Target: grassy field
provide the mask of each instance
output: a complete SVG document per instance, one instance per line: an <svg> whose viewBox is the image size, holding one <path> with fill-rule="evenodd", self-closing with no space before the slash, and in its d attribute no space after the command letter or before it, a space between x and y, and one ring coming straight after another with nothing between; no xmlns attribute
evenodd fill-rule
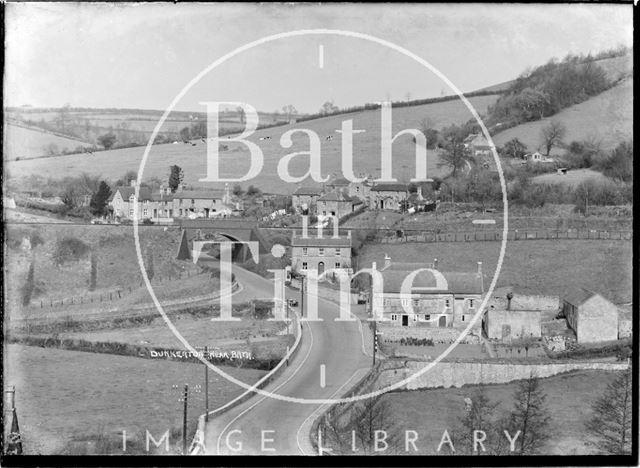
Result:
<svg viewBox="0 0 640 468"><path fill-rule="evenodd" d="M4 128L4 150L3 152L5 160L26 159L47 155L47 147L52 144L56 146L59 151L67 150L71 151L80 146L89 146L91 144L74 139L62 137L46 132L22 127L10 124L6 124Z"/></svg>
<svg viewBox="0 0 640 468"><path fill-rule="evenodd" d="M547 395L547 404L552 416L551 425L552 437L542 452L546 454L568 455L593 453L593 447L585 437L584 425L590 416L590 406L605 391L606 387L615 377L617 373L602 371L581 371L579 372L541 379L541 387ZM454 388L400 392L383 395L383 399L389 402L398 427L395 431L415 430L420 434L416 445L421 454L435 454L444 430L453 431L464 414L464 398L471 396L475 386L467 386L460 388ZM511 411L513 407L513 397L518 383L487 385L487 395L492 402L500 402L497 411ZM487 440L488 446L492 442Z"/></svg>
<svg viewBox="0 0 640 468"><path fill-rule="evenodd" d="M623 303L631 301L632 243L627 241L589 240L565 240L543 241L508 241L502 270L497 282L497 287L511 285L518 291L524 293L563 296L572 285L590 288L615 302ZM396 262L430 262L437 257L440 271L477 271L477 261L482 261L486 289L489 285L496 269L500 248L500 242L369 244L358 255L358 268L369 267L374 260L379 267L384 264L385 252Z"/></svg>
<svg viewBox="0 0 640 468"><path fill-rule="evenodd" d="M322 151L322 173L327 174L341 171L341 138L335 131L340 129L342 120L353 119L353 129L364 129L366 133L355 135L353 141L354 166L357 170L378 174L380 165L380 110L375 110L324 118L258 131L249 139L259 145L264 154L264 165L260 178L249 182L267 191L275 193L291 193L298 187L294 184L284 184L277 174L277 164L284 155L299 151L308 151L309 145L308 138L302 134L294 134L292 148L283 148L279 142L281 135L292 129L311 129L320 136ZM12 177L21 177L36 173L46 173L55 178L85 172L114 180L121 176L128 170L138 170L144 151L143 147L97 152L94 156L72 155L24 161L11 161L5 168ZM198 140L197 145L171 144L154 146L150 152L145 171L145 178L156 176L165 179L170 164L178 164L184 169L185 183L196 183L206 175L206 145ZM418 128L422 119L429 118L435 127L440 128L455 123L462 123L473 117L461 100L393 109L393 132L408 128ZM394 176L408 178L415 176L415 146L410 136L403 136L394 143ZM240 176L246 173L249 168L249 154L244 145L229 142L229 150L221 153L221 177ZM468 99L481 115L489 105L495 102L497 96L482 96ZM291 162L290 169L291 175L300 176L308 170L308 158L298 157ZM428 161L428 177L434 176L447 170L437 168L435 155L432 151ZM263 136L271 136L271 140L259 141ZM335 136L332 140L324 140L329 135Z"/></svg>
<svg viewBox="0 0 640 468"><path fill-rule="evenodd" d="M631 79L627 79L614 87L581 103L565 109L553 116L542 120L522 124L499 133L493 139L495 144L500 147L513 138L517 138L525 144L530 152L537 150L540 144L540 132L550 121L555 120L563 122L567 128L567 132L564 141L568 143L575 140L580 140L595 137L601 140L603 149L610 150L622 141L633 138L633 83ZM551 154L563 152L555 148Z"/></svg>
<svg viewBox="0 0 640 468"><path fill-rule="evenodd" d="M532 183L545 184L552 184L554 185L559 184L574 188L583 182L590 179L596 182L603 182L609 179L601 173L590 169L574 169L569 171L566 175L559 175L554 173L538 175L532 179Z"/></svg>
<svg viewBox="0 0 640 468"><path fill-rule="evenodd" d="M182 404L178 402L179 392L172 389L172 385L203 385L204 369L202 365L141 359L136 358L12 345L6 345L4 355L4 383L16 386L16 403L25 452L29 454L50 454L59 451L72 439L88 441L101 434L118 441L122 439L122 430L126 430L130 440L149 430L157 441L166 430L181 427ZM228 382L213 372L209 372L210 408L217 408L241 393L243 389ZM202 394L192 393L189 402L189 426L193 428L198 416L204 412L204 399ZM254 383L263 375L262 371L231 368L223 369L246 384Z"/></svg>
<svg viewBox="0 0 640 468"><path fill-rule="evenodd" d="M37 291L33 301L39 307L40 300L58 299L89 294L90 254L86 253L76 261L72 260L56 267L53 259L59 242L66 237L78 239L97 252L97 281L95 294L116 289L140 288L142 279L136 254L132 227L117 226L56 224L50 224L45 227L41 225L9 225L6 229L8 249L5 257L6 293L10 304L15 307L19 304L20 291L25 281L31 260L35 260L35 282ZM152 252L155 281L166 280L171 275L173 279L182 272L197 273L200 269L188 261L179 261L175 259L181 231L175 228L148 227L140 226L140 244L145 256L145 266L148 261L147 251ZM22 239L37 236L40 242L32 242L32 248L28 251L21 245ZM171 297L170 291L188 288L189 284L176 283L173 288L165 286L165 297ZM144 302L150 302L144 293L140 293L145 297Z"/></svg>

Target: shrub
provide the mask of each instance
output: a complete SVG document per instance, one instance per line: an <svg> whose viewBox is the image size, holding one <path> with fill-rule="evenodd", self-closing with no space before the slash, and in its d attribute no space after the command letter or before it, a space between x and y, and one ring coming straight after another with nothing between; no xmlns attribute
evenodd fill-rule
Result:
<svg viewBox="0 0 640 468"><path fill-rule="evenodd" d="M52 261L56 266L60 266L69 261L78 261L87 255L90 251L90 247L81 240L73 237L65 237L57 243L55 250L52 256Z"/></svg>

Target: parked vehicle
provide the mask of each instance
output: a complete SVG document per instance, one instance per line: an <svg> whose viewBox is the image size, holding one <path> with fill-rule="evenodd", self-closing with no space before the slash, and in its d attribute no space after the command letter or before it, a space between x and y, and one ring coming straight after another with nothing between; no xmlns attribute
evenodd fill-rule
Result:
<svg viewBox="0 0 640 468"><path fill-rule="evenodd" d="M288 301L288 305L291 307L297 307L299 303L298 304L298 300L294 299L289 299Z"/></svg>

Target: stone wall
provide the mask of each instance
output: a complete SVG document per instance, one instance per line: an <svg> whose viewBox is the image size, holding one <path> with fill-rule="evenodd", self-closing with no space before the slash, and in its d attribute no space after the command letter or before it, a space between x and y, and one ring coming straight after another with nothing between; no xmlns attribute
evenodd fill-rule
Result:
<svg viewBox="0 0 640 468"><path fill-rule="evenodd" d="M412 337L419 339L426 338L431 339L436 343L450 343L457 339L464 329L452 328L409 327L404 327L390 326L379 322L377 331L383 333L382 338L383 341L398 341L402 338ZM480 330L476 327L463 339L462 343L467 343L476 344L480 342L479 334ZM478 320L478 324L481 322Z"/></svg>
<svg viewBox="0 0 640 468"><path fill-rule="evenodd" d="M448 387L458 387L471 384L492 384L505 383L528 378L532 373L541 378L555 375L576 370L606 370L610 371L627 369L628 363L596 362L586 362L547 364L507 364L440 362L423 374L407 383L403 388L409 390L427 388ZM376 382L376 388L383 388L410 377L429 363L416 361L407 361L403 368L390 368L381 372ZM384 363L390 367L398 364L398 361Z"/></svg>

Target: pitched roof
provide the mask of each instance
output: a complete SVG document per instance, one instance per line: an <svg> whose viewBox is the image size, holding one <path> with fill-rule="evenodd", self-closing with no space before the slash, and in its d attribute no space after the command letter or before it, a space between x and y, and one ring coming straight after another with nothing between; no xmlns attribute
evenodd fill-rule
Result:
<svg viewBox="0 0 640 468"><path fill-rule="evenodd" d="M408 190L408 186L406 184L396 183L380 183L382 184L377 184L372 187L369 191L380 191L401 192L405 192Z"/></svg>
<svg viewBox="0 0 640 468"><path fill-rule="evenodd" d="M172 201L174 198L174 194L170 194L158 193L156 192L151 194L150 199L153 201Z"/></svg>
<svg viewBox="0 0 640 468"><path fill-rule="evenodd" d="M352 245L352 239L349 237L345 237L333 238L328 235L321 238L318 238L311 235L306 238L294 235L291 241L291 247L341 247L350 248Z"/></svg>
<svg viewBox="0 0 640 468"><path fill-rule="evenodd" d="M332 191L327 193L319 198L318 201L324 201L345 202L349 202L350 200L346 198L342 192L336 192Z"/></svg>
<svg viewBox="0 0 640 468"><path fill-rule="evenodd" d="M588 300L597 294L593 292L581 287L577 287L572 289L562 298L567 302L572 305L577 306L584 304Z"/></svg>
<svg viewBox="0 0 640 468"><path fill-rule="evenodd" d="M338 177L328 183L327 185L336 186L348 186L352 183L349 180L343 177Z"/></svg>
<svg viewBox="0 0 640 468"><path fill-rule="evenodd" d="M221 199L225 196L223 191L202 191L195 190L193 191L179 191L173 194L174 199L204 199L206 200Z"/></svg>
<svg viewBox="0 0 640 468"><path fill-rule="evenodd" d="M436 278L432 272L428 271L422 271L415 276L412 287L412 293L431 294L447 293L460 294L483 294L483 288L481 275L477 273L459 272L440 272L446 281L446 287L437 289L424 289L427 288L437 288L437 283ZM386 269L381 272L383 279L383 291L386 293L400 293L402 284L407 276L412 270L407 271Z"/></svg>
<svg viewBox="0 0 640 468"><path fill-rule="evenodd" d="M321 195L323 191L319 188L313 187L300 187L292 194L295 195Z"/></svg>
<svg viewBox="0 0 640 468"><path fill-rule="evenodd" d="M130 196L135 194L135 187L127 186L123 186L119 187L116 187L113 193L113 198L118 191L124 200L129 200ZM139 200L143 201L144 200L150 200L152 195L151 190L147 187L140 187L139 194Z"/></svg>

